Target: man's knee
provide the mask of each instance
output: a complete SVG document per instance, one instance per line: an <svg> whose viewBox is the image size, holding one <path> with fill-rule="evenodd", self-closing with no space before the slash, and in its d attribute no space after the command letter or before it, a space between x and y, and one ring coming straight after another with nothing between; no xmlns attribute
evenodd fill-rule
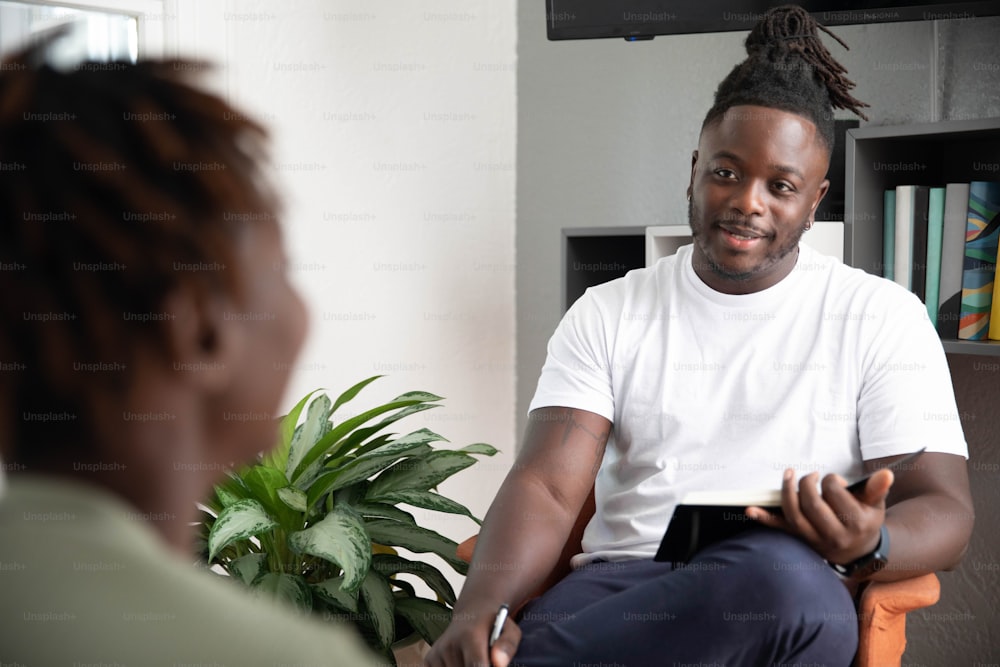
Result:
<svg viewBox="0 0 1000 667"><path fill-rule="evenodd" d="M724 606L733 622L758 622L768 627L778 636L791 637L813 636L818 641L841 644L851 652L857 640L857 620L853 601L846 587L829 565L810 547L795 537L778 531L763 528L752 530L728 544L720 543L718 549L708 549L691 564L706 567L714 563L722 567L725 581L720 581L721 589L730 595Z"/></svg>

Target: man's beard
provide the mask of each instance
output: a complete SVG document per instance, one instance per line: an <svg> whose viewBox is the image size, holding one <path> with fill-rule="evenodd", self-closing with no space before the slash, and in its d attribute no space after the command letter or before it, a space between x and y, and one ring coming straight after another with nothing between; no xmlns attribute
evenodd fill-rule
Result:
<svg viewBox="0 0 1000 667"><path fill-rule="evenodd" d="M696 206L692 197L688 202L688 221L691 228L694 241L699 247L707 261L709 269L716 275L727 280L737 282L747 282L753 278L759 273L775 265L794 251L798 251L798 244L806 229L808 218L800 223L795 234L789 238L788 243L779 247L775 252L767 254L762 262L748 271L739 272L729 270L717 263L703 242L703 228L694 225L695 219L702 220L701 210ZM706 225L713 226L723 222L733 221L716 219Z"/></svg>

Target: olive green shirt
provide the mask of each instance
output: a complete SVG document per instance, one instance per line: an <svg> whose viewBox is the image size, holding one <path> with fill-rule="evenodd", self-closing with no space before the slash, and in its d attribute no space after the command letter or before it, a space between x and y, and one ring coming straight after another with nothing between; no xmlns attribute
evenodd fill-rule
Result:
<svg viewBox="0 0 1000 667"><path fill-rule="evenodd" d="M144 517L111 493L70 481L19 474L7 477L6 493L0 500L0 663L36 667L143 667L150 666L183 667L302 667L337 666L364 667L378 664L351 628L303 616L272 601L258 599L235 583L175 557L149 523L163 517Z"/></svg>

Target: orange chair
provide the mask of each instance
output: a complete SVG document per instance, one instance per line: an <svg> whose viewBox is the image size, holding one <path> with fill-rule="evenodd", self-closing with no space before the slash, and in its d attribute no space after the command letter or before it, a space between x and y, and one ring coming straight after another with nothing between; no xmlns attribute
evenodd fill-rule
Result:
<svg viewBox="0 0 1000 667"><path fill-rule="evenodd" d="M890 582L871 582L862 586L857 596L859 623L859 645L854 667L899 667L906 644L905 625L906 613L935 604L939 600L940 586L937 576L932 573L905 580ZM594 496L592 491L581 511L556 566L546 578L535 595L540 594L560 580L569 570L569 559L580 551L583 532L595 510ZM471 561L477 539L475 535L457 547L457 556L467 562Z"/></svg>

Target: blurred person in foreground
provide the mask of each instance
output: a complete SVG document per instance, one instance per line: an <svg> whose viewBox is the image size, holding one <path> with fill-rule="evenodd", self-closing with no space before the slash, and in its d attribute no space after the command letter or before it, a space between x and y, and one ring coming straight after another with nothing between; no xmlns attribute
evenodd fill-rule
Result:
<svg viewBox="0 0 1000 667"><path fill-rule="evenodd" d="M203 65L187 62L87 63L63 72L45 64L46 40L6 60L0 70L0 281L3 326L0 330L0 455L9 473L0 515L0 661L28 665L112 664L131 665L370 665L376 662L351 629L299 615L193 566L196 506L228 467L249 462L276 442L275 413L306 331L305 305L286 279L277 201L264 176L266 130L187 80Z"/></svg>

